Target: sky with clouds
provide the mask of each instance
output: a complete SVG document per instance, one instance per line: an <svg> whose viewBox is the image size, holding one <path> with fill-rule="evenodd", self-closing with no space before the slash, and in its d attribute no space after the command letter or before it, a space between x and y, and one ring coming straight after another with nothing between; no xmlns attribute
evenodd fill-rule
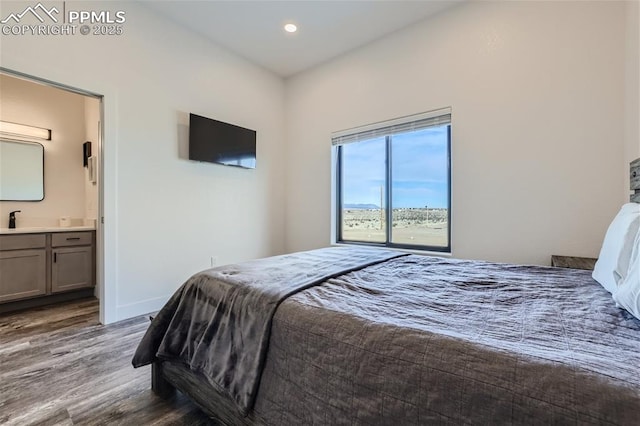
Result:
<svg viewBox="0 0 640 426"><path fill-rule="evenodd" d="M439 126L418 131L394 135L392 141L392 202L394 208L424 207L435 208L446 208L448 204L448 169L447 126ZM343 166L343 204L371 204L380 205L381 191L385 181L385 138L381 137L360 142L344 145L342 150Z"/></svg>

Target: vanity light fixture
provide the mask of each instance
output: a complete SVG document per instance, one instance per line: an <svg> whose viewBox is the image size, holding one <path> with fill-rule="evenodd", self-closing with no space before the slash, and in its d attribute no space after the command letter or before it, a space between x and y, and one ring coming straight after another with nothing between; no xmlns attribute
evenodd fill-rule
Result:
<svg viewBox="0 0 640 426"><path fill-rule="evenodd" d="M51 140L51 130L43 128L4 121L0 121L0 135L12 138L21 137L33 138L47 140Z"/></svg>

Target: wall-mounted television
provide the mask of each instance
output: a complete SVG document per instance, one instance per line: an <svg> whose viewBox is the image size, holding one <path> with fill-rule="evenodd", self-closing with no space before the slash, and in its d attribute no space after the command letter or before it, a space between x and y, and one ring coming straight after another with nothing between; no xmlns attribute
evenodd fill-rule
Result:
<svg viewBox="0 0 640 426"><path fill-rule="evenodd" d="M199 161L215 163L252 169L256 167L256 131L190 113L189 140L189 159Z"/></svg>

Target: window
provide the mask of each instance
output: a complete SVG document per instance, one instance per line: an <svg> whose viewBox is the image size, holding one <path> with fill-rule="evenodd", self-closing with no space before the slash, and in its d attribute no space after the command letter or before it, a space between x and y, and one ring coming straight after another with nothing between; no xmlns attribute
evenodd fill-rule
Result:
<svg viewBox="0 0 640 426"><path fill-rule="evenodd" d="M332 137L336 155L335 181L336 207L336 242L353 243L449 252L451 248L450 227L451 210L450 199L450 167L451 119L450 109L445 109L336 133Z"/></svg>

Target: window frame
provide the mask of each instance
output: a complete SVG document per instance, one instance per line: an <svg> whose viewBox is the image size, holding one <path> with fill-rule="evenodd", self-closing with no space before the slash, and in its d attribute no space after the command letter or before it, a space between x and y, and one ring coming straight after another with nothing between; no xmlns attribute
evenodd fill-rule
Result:
<svg viewBox="0 0 640 426"><path fill-rule="evenodd" d="M392 248L443 253L451 253L452 217L451 195L452 191L451 166L451 135L452 124L450 119L447 125L447 178L448 182L447 211L447 246L435 246L416 244L396 243L392 242L393 230L392 179L393 175L392 150L392 136L391 131L384 135L386 152L385 159L385 188L384 198L386 206L385 211L385 242L374 242L350 240L345 240L342 235L343 203L343 156L342 149L344 145L340 144L334 144L334 161L335 169L333 175L333 182L332 201L335 220L332 232L332 241L339 244L370 246L385 248ZM379 128L388 127L381 124ZM438 124L433 127L446 125ZM442 113L443 116L450 113Z"/></svg>

